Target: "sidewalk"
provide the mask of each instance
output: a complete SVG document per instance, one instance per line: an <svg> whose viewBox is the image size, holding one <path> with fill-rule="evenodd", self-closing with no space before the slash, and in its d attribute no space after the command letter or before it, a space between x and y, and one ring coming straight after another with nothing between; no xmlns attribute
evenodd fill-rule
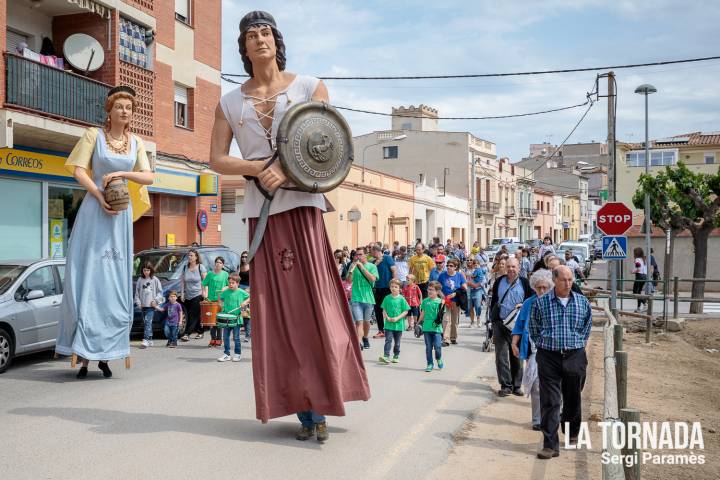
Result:
<svg viewBox="0 0 720 480"><path fill-rule="evenodd" d="M600 432L595 428L590 429L593 448L589 450L564 450L564 437L560 434L561 448L560 457L549 460L538 460L535 455L542 447L542 434L531 429L530 398L513 396L502 398L494 396L494 400L476 410L474 414L454 436L454 445L445 463L425 478L437 480L453 479L504 478L522 480L601 479L600 459L601 447ZM602 412L602 391L593 392L593 383L589 377L593 375L603 375L601 346L603 341L602 332L593 332L588 346L588 381L583 392L583 421L589 421L590 415ZM497 380L493 377L481 377L481 389L492 391L497 390Z"/></svg>

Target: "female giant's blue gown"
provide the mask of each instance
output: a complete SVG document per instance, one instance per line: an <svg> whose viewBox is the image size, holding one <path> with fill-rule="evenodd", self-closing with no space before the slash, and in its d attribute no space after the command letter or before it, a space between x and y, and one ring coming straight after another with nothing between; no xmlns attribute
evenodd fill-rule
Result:
<svg viewBox="0 0 720 480"><path fill-rule="evenodd" d="M75 354L87 360L113 360L129 357L129 336L133 318L132 269L133 260L132 205L115 216L106 214L94 196L86 194L72 229L66 260L64 289L56 351L65 355ZM96 185L102 189L103 175L117 171L133 171L137 156L137 139L131 134L129 154L123 155L115 153L108 148L103 130L99 129L92 157L92 177Z"/></svg>

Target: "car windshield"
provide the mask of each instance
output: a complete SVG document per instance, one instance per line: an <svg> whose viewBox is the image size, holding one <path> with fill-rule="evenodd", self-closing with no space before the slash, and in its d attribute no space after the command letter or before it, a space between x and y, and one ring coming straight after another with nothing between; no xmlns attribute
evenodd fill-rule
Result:
<svg viewBox="0 0 720 480"><path fill-rule="evenodd" d="M180 278L181 268L185 263L186 256L185 252L169 251L157 251L135 255L133 273L136 278L141 275L142 266L149 262L153 267L158 278L166 280L176 279Z"/></svg>
<svg viewBox="0 0 720 480"><path fill-rule="evenodd" d="M513 253L515 252L523 246L522 244L506 244L506 245L508 252L509 253Z"/></svg>
<svg viewBox="0 0 720 480"><path fill-rule="evenodd" d="M27 266L19 265L0 265L0 294L4 294L14 283L17 278L26 270Z"/></svg>
<svg viewBox="0 0 720 480"><path fill-rule="evenodd" d="M499 250L500 249L500 245L498 244L496 245L491 245L485 248L485 251L491 252L495 252Z"/></svg>

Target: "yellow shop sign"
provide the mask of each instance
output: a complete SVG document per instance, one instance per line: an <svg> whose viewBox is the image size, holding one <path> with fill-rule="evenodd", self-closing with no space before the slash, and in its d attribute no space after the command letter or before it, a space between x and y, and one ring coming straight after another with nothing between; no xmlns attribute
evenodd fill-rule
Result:
<svg viewBox="0 0 720 480"><path fill-rule="evenodd" d="M49 179L59 179L67 181L68 177L72 178L72 175L63 167L67 157L48 152L37 150L33 150L2 148L0 151L0 173L19 176L30 176L35 177L40 176Z"/></svg>
<svg viewBox="0 0 720 480"><path fill-rule="evenodd" d="M36 149L14 148L0 148L0 175L8 175L30 177L50 180L75 181L70 172L64 168L67 155ZM199 174L163 168L157 168L154 175L154 184L148 187L149 192L164 193L187 196L210 195L218 195L218 176L211 174Z"/></svg>

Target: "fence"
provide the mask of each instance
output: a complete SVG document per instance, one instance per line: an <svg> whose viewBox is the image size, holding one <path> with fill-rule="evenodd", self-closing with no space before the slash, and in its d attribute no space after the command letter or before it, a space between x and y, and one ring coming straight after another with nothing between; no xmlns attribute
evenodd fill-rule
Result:
<svg viewBox="0 0 720 480"><path fill-rule="evenodd" d="M73 120L86 124L101 125L104 121L106 116L104 105L110 86L86 77L52 67L6 52L6 104L30 110L41 112L51 116Z"/></svg>
<svg viewBox="0 0 720 480"><path fill-rule="evenodd" d="M649 310L653 303L659 301L664 303L667 299L673 301L673 319L679 319L679 303L720 303L720 297L704 297L700 298L684 297L679 295L679 289L681 282L686 284L701 281L705 283L720 283L720 279L702 279L673 277L672 281L668 285L668 290L672 284L672 292L668 292L668 295L654 295L625 293L621 287L618 290L617 297L620 301L620 310L623 310L623 315L636 316L624 310L623 299L634 299L647 300ZM665 291L665 284L664 280L652 280L616 279L621 286L627 282L656 283L659 288L662 284L662 291ZM610 295L602 295L610 291L602 290L592 289L593 292L598 292L600 298L608 298ZM601 281L606 282L608 278L587 278L586 281ZM651 315L652 311L650 309L647 315Z"/></svg>
<svg viewBox="0 0 720 480"><path fill-rule="evenodd" d="M604 404L603 421L609 425L603 431L605 435L604 442L605 450L611 459L618 459L622 456L641 456L636 445L630 445L628 423L640 421L639 410L627 407L627 373L628 359L627 352L623 351L623 328L607 307L593 307L594 310L599 310L604 312L608 320L603 330L604 336ZM630 466L621 461L617 462L610 461L602 464L602 476L604 480L640 480L640 461L636 462ZM618 423L623 423L625 435L624 442L625 448L619 451L613 439L613 430Z"/></svg>

